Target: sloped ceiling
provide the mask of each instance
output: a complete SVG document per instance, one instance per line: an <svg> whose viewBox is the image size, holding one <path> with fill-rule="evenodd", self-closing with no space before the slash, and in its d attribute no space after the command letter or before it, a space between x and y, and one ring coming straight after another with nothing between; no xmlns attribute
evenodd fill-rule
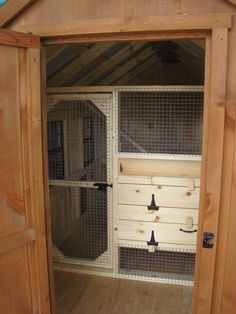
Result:
<svg viewBox="0 0 236 314"><path fill-rule="evenodd" d="M203 82L204 70L204 57L205 51L204 46L204 42L200 40L176 40L172 41L144 42L120 42L116 43L112 42L106 43L47 46L47 84L52 87L57 86L67 86L126 85L131 84L138 76L149 73L164 67L170 64L181 64L186 69L198 78L199 82ZM169 69L172 67L165 67Z"/></svg>

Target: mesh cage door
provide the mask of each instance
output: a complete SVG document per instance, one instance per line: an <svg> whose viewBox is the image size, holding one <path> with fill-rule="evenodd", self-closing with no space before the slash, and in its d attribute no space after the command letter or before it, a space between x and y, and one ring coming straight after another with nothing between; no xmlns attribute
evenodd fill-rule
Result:
<svg viewBox="0 0 236 314"><path fill-rule="evenodd" d="M110 131L111 109L111 97L107 95L78 95L74 96L59 95L48 98L48 143L50 196L52 216L52 237L54 248L54 259L58 262L76 263L88 266L96 266L107 267L111 264L110 225L110 210L109 206L111 196L110 157Z"/></svg>

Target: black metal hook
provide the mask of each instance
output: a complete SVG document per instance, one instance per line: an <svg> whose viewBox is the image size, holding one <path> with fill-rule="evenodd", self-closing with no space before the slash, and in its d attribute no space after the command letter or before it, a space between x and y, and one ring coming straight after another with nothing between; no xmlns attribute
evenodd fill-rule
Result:
<svg viewBox="0 0 236 314"><path fill-rule="evenodd" d="M150 241L147 242L147 245L152 246L150 245L154 246L158 246L158 242L155 241L154 231L151 232L151 237Z"/></svg>
<svg viewBox="0 0 236 314"><path fill-rule="evenodd" d="M152 196L151 204L148 206L147 207L148 210L157 210L158 211L159 210L159 206L156 205L155 199L155 195L153 193Z"/></svg>

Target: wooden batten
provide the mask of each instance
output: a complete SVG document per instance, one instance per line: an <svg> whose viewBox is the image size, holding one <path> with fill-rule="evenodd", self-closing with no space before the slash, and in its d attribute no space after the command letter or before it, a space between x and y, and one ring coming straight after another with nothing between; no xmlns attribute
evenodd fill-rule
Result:
<svg viewBox="0 0 236 314"><path fill-rule="evenodd" d="M14 18L18 15L35 0L16 0L18 1L12 0L8 0L0 9L0 27L4 26L8 23Z"/></svg>
<svg viewBox="0 0 236 314"><path fill-rule="evenodd" d="M0 239L0 254L2 254L14 249L20 246L22 246L36 240L36 233L35 229L31 228L23 231L17 234L10 237L7 237L7 239Z"/></svg>
<svg viewBox="0 0 236 314"><path fill-rule="evenodd" d="M40 40L39 37L33 36L26 34L18 32L16 32L6 31L5 29L1 28L0 29L0 44L1 44L18 47L37 48L38 48L40 44Z"/></svg>
<svg viewBox="0 0 236 314"><path fill-rule="evenodd" d="M221 187L223 156L224 132L226 97L226 77L227 61L228 33L227 29L213 29L211 44L208 43L206 75L211 77L206 86L206 102L208 105L206 111L204 125L206 133L203 149L204 158L202 172L202 181L200 207L204 208L200 216L202 232L198 234L198 244L197 265L195 293L194 312L199 314L210 313L212 292L214 279L214 271L217 245L215 244L213 249L209 250L201 250L203 232L213 232L215 236L214 241L217 244L217 239L219 219L219 214L221 194ZM209 56L209 49L211 53Z"/></svg>
<svg viewBox="0 0 236 314"><path fill-rule="evenodd" d="M69 22L62 24L51 24L29 25L19 25L17 28L18 31L27 32L31 32L36 35L43 37L72 36L70 35L110 34L131 32L165 31L194 30L209 30L215 28L230 28L232 19L230 14L226 13L217 13L215 14L189 15L176 15L158 16L138 17L119 19L121 18L108 18L93 20L93 24L90 19L88 20L85 19L78 22Z"/></svg>
<svg viewBox="0 0 236 314"><path fill-rule="evenodd" d="M119 161L119 168L120 174L124 175L149 176L158 176L189 177L200 177L200 169L201 165L200 161L195 161L173 160L144 159L126 158L120 158Z"/></svg>

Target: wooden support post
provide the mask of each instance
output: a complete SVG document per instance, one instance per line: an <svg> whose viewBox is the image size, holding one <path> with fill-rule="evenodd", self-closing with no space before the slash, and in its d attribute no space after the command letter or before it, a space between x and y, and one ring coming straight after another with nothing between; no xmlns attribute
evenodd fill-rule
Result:
<svg viewBox="0 0 236 314"><path fill-rule="evenodd" d="M212 293L214 278L215 260L216 256L219 213L221 194L221 184L223 156L224 123L225 119L226 91L227 44L228 40L228 33L227 29L215 28L212 33L212 44L208 43L207 52L207 66L211 69L206 68L206 91L205 106L206 104L204 123L205 141L203 147L203 155L204 157L202 169L200 206L203 210L200 217L197 256L197 267L195 278L194 305L193 313L201 314L210 313L211 309ZM214 243L214 247L211 249L202 248L203 232L211 232L215 234Z"/></svg>

